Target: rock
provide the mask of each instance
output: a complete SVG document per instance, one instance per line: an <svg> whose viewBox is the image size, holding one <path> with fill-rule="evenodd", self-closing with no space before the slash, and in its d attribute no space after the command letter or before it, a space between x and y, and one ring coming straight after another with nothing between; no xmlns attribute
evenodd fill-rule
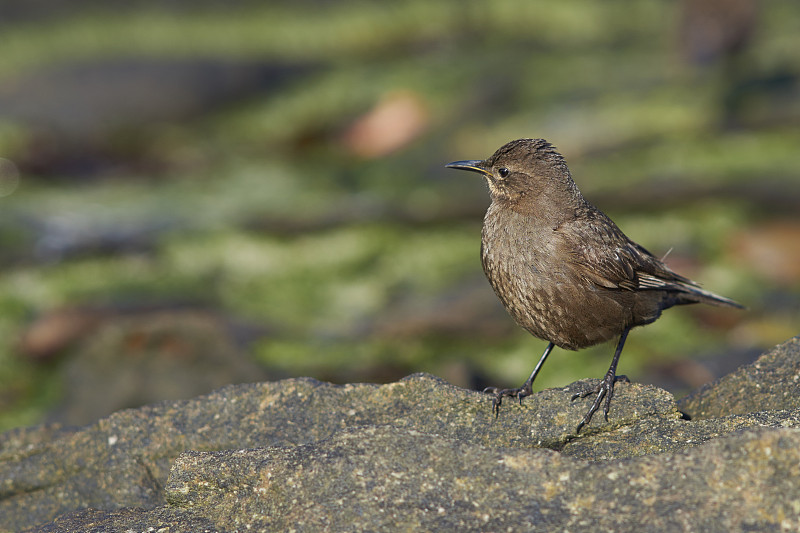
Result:
<svg viewBox="0 0 800 533"><path fill-rule="evenodd" d="M129 506L152 507L162 500L170 464L183 450L216 450L279 446L297 446L324 439L343 429L367 426L387 426L439 435L477 445L512 447L561 447L572 435L586 408L586 402L569 402L576 384L563 390L553 389L538 393L536 402L505 406L498 420L491 415L491 400L481 393L459 389L431 376L419 374L389 385L330 385L307 378L229 387L193 400L164 403L149 407L121 411L84 428L40 443L16 433L0 442L0 496L0 513L16 528L37 523L24 521L33 515L37 521L52 520L56 515L84 506L113 509ZM609 427L630 423L642 416L678 417L671 395L653 387L620 383ZM588 429L598 431L603 417L597 417Z"/></svg>
<svg viewBox="0 0 800 533"><path fill-rule="evenodd" d="M52 427L13 431L0 436L0 531L36 528L40 531L111 530L330 530L431 530L450 529L503 530L724 531L798 529L800 518L800 409L774 386L771 407L742 412L740 403L714 417L683 419L671 395L652 386L619 383L607 424L599 414L581 435L573 433L590 400L570 401L571 395L590 380L539 392L522 403L506 402L495 420L487 396L451 386L436 377L418 374L388 385L331 385L308 379L230 386L203 397L118 412L91 425L73 430ZM795 338L731 376L744 375L792 378L800 348ZM715 387L727 387L725 378L693 396L709 399Z"/></svg>
<svg viewBox="0 0 800 533"><path fill-rule="evenodd" d="M699 445L718 438L752 428L800 428L800 410L779 410L762 412L697 421L675 420L666 420L654 418L643 419L630 426L624 427L618 430L599 434L590 439L576 439L569 442L561 451L565 455L595 461L607 461L627 457L634 457L659 453L671 453Z"/></svg>
<svg viewBox="0 0 800 533"><path fill-rule="evenodd" d="M266 379L268 372L258 365L236 344L232 328L223 317L207 310L175 307L160 309L107 310L104 316L95 325L95 330L80 341L65 360L61 369L63 395L57 408L50 415L50 420L71 425L84 425L122 409L141 406L164 400L182 399L208 393L229 383L242 383Z"/></svg>
<svg viewBox="0 0 800 533"><path fill-rule="evenodd" d="M732 373L702 387L685 398L679 404L682 411L694 419L704 419L734 414L741 414L767 410L789 409L800 410L800 335L774 348L761 356L754 363L742 367Z"/></svg>
<svg viewBox="0 0 800 533"><path fill-rule="evenodd" d="M48 311L33 321L22 334L17 349L21 354L33 360L45 361L55 358L58 353L75 344L79 339L92 332L102 320L102 314L95 309L83 308L77 307L63 307Z"/></svg>
<svg viewBox="0 0 800 533"><path fill-rule="evenodd" d="M343 430L329 439L298 447L278 447L218 452L184 452L176 462L167 487L167 504L148 511L127 510L103 513L90 510L64 517L39 531L76 531L91 526L105 530L153 530L188 531L197 527L215 531L321 531L471 530L584 531L695 531L710 532L796 530L800 525L800 431L787 429L745 432L675 454L652 455L633 460L594 462L571 459L551 450L492 448L410 430L375 426Z"/></svg>
<svg viewBox="0 0 800 533"><path fill-rule="evenodd" d="M329 440L298 448L276 448L212 453L188 452L179 457L167 486L167 500L174 506L203 509L218 529L261 528L274 531L297 530L392 530L401 529L447 531L512 529L547 531L585 530L602 531L642 531L645 524L649 530L720 531L800 526L797 508L800 503L800 431L749 432L674 455L648 456L635 461L588 462L567 458L554 451L489 448L437 436L385 427L372 427L342 431Z"/></svg>

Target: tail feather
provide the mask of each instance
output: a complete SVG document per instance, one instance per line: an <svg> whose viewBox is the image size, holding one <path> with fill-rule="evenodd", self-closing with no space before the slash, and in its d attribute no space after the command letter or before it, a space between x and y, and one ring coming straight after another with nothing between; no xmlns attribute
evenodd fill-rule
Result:
<svg viewBox="0 0 800 533"><path fill-rule="evenodd" d="M695 285L685 284L680 284L678 288L678 304L703 303L723 307L728 307L742 309L746 307L731 299L726 298L705 290Z"/></svg>
<svg viewBox="0 0 800 533"><path fill-rule="evenodd" d="M723 297L703 289L694 281L671 271L664 265L660 265L662 268L652 274L639 273L637 288L641 290L650 290L665 291L668 296L668 306L685 304L702 303L718 306L744 309L744 306L728 298Z"/></svg>

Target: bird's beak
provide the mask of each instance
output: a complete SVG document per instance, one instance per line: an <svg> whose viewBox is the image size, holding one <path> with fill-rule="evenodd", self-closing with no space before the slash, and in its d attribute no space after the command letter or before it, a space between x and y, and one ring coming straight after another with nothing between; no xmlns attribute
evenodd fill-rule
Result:
<svg viewBox="0 0 800 533"><path fill-rule="evenodd" d="M452 162L446 165L445 164L446 168L451 168L471 171L480 173L489 176L492 174L487 170L480 165L484 162L480 160L465 160L463 161L458 161Z"/></svg>

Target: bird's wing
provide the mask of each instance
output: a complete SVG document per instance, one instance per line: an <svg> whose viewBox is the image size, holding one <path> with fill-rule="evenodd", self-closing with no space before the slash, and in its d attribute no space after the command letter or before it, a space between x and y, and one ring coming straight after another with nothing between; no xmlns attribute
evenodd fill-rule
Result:
<svg viewBox="0 0 800 533"><path fill-rule="evenodd" d="M744 308L737 302L702 289L693 281L677 274L642 247L629 239L622 232L608 217L596 210L590 210L570 222L555 229L560 235L561 244L567 247L559 257L566 257L572 268L578 275L600 287L612 290L631 291L663 291L671 296L663 304L666 308L676 304L700 303L737 308Z"/></svg>
<svg viewBox="0 0 800 533"><path fill-rule="evenodd" d="M593 211L581 217L575 223L565 225L559 228L567 248L566 256L581 276L602 287L610 289L635 290L674 290L682 286L695 287L695 283L687 278L676 274L644 248L632 241L607 217L599 212Z"/></svg>

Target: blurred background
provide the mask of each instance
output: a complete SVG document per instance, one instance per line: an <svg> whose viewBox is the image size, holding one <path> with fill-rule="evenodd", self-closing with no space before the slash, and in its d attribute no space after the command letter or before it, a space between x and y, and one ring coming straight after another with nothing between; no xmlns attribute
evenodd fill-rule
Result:
<svg viewBox="0 0 800 533"><path fill-rule="evenodd" d="M205 393L224 384L305 376L336 382L387 382L423 370L465 387L519 386L546 345L515 326L493 295L479 262L480 228L489 197L479 176L442 168L450 160L486 158L505 142L519 137L544 137L561 149L584 196L608 213L625 232L679 272L749 306L746 312L698 306L675 309L630 336L618 370L634 380L657 384L681 395L800 332L800 4L794 0L569 0L286 1L4 0L0 13L0 429L46 422L82 425L118 409ZM557 351L537 379L537 388L562 386L581 378L603 376L614 346L603 345L578 352Z"/></svg>

